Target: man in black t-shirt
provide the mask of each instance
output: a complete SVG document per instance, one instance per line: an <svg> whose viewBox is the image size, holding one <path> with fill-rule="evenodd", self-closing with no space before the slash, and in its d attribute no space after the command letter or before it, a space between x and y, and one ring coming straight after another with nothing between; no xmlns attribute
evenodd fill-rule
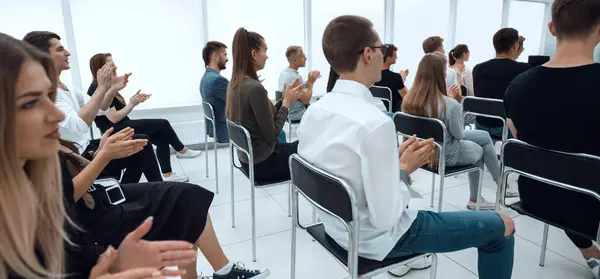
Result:
<svg viewBox="0 0 600 279"><path fill-rule="evenodd" d="M496 57L486 62L476 65L473 70L473 77L475 96L485 98L504 99L504 94L510 82L516 77L531 68L528 64L515 61L523 51L523 44L524 38L519 36L518 31L512 28L502 28L494 35L493 40L494 47L496 51ZM492 137L502 138L503 121L481 117L476 117L476 128L482 130L488 131Z"/></svg>
<svg viewBox="0 0 600 279"><path fill-rule="evenodd" d="M600 42L600 0L555 0L552 7L552 21L549 25L550 31L557 39L557 55L543 66L534 68L514 79L507 89L504 103L509 126L514 136L530 144L547 149L600 156L600 118L597 114L600 110L600 65L593 62L594 47ZM595 236L600 222L600 203L593 198L534 181L521 176L519 180L520 197L524 208L528 211L559 224L585 234ZM567 233L569 237L581 251L588 264L596 276L600 276L600 251L589 238ZM596 181L596 186L590 189L600 194L600 181Z"/></svg>
<svg viewBox="0 0 600 279"><path fill-rule="evenodd" d="M392 91L392 112L397 112L401 110L401 104L404 97L408 92L405 87L404 83L408 74L408 70L404 70L400 71L400 74L391 71L390 68L392 65L396 63L397 57L397 48L392 44L387 44L388 48L386 53L384 57L384 62L382 72L382 77L380 81L375 83L376 86L380 86L387 87Z"/></svg>

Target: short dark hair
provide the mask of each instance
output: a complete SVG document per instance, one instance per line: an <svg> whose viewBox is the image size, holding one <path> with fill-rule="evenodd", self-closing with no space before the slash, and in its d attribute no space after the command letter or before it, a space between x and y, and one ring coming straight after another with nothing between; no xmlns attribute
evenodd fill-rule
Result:
<svg viewBox="0 0 600 279"><path fill-rule="evenodd" d="M289 46L286 51L285 54L288 61L289 62L291 63L292 60L291 59L292 57L298 54L298 53L302 48L303 47L293 45L295 46Z"/></svg>
<svg viewBox="0 0 600 279"><path fill-rule="evenodd" d="M520 38L519 33L516 29L512 28L503 28L496 32L493 38L493 43L496 53L505 53L509 52L512 47L513 47L515 43L519 42Z"/></svg>
<svg viewBox="0 0 600 279"><path fill-rule="evenodd" d="M226 45L220 42L216 41L208 41L203 49L202 55L206 68L210 63L210 58L212 54L224 48L226 49L227 47Z"/></svg>
<svg viewBox="0 0 600 279"><path fill-rule="evenodd" d="M600 25L600 1L596 0L555 0L552 6L552 20L558 39L569 38L578 38L588 36L599 23Z"/></svg>
<svg viewBox="0 0 600 279"><path fill-rule="evenodd" d="M322 40L322 45L324 54L332 69L338 73L351 72L356 70L357 64L359 57L359 52L367 47L372 46L377 42L378 37L374 31L372 22L365 18L357 16L346 15L335 18L331 21L325 29Z"/></svg>
<svg viewBox="0 0 600 279"><path fill-rule="evenodd" d="M393 57L394 53L399 49L393 44L385 44L387 45L387 49L386 53L384 57L384 62L387 62L387 59Z"/></svg>
<svg viewBox="0 0 600 279"><path fill-rule="evenodd" d="M436 51L440 48L442 47L444 41L441 37L437 36L431 36L424 40L422 44L423 49L425 54L432 53Z"/></svg>
<svg viewBox="0 0 600 279"><path fill-rule="evenodd" d="M27 42L45 53L50 53L50 40L53 39L61 40L61 37L55 33L47 31L33 31L28 33L24 36L23 41Z"/></svg>

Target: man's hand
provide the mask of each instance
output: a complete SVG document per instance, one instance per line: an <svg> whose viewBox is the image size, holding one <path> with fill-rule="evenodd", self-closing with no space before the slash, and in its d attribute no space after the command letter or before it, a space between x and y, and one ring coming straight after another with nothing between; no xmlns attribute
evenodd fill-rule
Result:
<svg viewBox="0 0 600 279"><path fill-rule="evenodd" d="M120 245L118 252L117 258L112 270L120 272L136 268L163 268L169 266L181 266L188 265L195 262L197 257L197 248L189 242L183 241L146 241L141 238L150 231L152 224L152 216L135 230L127 235ZM177 276L178 271L169 271L168 276Z"/></svg>
<svg viewBox="0 0 600 279"><path fill-rule="evenodd" d="M414 143L417 142L416 135L413 135L413 136L403 141L400 145L398 149L398 152L399 156L403 156L402 155L407 148Z"/></svg>
<svg viewBox="0 0 600 279"><path fill-rule="evenodd" d="M403 70L402 69L399 73L403 80L403 82L405 82L409 74L409 70L407 69Z"/></svg>
<svg viewBox="0 0 600 279"><path fill-rule="evenodd" d="M106 90L110 88L111 86L112 79L116 70L116 68L112 62L109 62L105 64L104 63L103 67L98 70L97 75L97 80L98 86L99 88L103 88Z"/></svg>
<svg viewBox="0 0 600 279"><path fill-rule="evenodd" d="M419 142L415 140L406 147L403 151L400 157L400 169L405 171L409 175L424 165L430 162L435 151L435 146L432 138L427 140Z"/></svg>
<svg viewBox="0 0 600 279"><path fill-rule="evenodd" d="M309 72L308 77L308 84L311 85L315 83L317 79L321 76L320 72L316 70Z"/></svg>

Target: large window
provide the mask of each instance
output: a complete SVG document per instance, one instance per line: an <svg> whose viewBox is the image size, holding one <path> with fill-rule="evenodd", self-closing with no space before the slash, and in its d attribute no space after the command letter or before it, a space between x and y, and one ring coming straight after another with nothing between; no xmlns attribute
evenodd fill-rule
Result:
<svg viewBox="0 0 600 279"><path fill-rule="evenodd" d="M322 46L322 39L325 28L329 22L337 16L346 15L358 15L370 19L373 23L382 40L384 35L384 0L371 0L367 2L360 0L321 0L319 1L312 1L312 53L312 69L321 71L321 77L315 84L315 89L316 94L321 94L326 91L326 87L329 74L330 67L323 53Z"/></svg>
<svg viewBox="0 0 600 279"><path fill-rule="evenodd" d="M407 81L407 87L411 84L414 79L419 63L424 54L422 46L422 42L428 37L433 36L439 36L446 39L450 31L448 25L450 8L449 1L445 0L400 0L395 2L395 8L394 43L398 49L397 53L398 59L396 64L392 69L397 72L403 69L409 69L409 75Z"/></svg>
<svg viewBox="0 0 600 279"><path fill-rule="evenodd" d="M292 45L304 46L304 39L303 0L284 1L276 0L258 0L250 1L228 0L209 0L207 5L208 23L208 40L214 40L224 42L228 47L228 56L230 61L227 65L227 69L221 74L231 80L232 54L232 43L235 32L240 27L259 33L265 38L268 49L267 53L269 58L264 69L259 74L270 97L274 99L278 84L279 75L289 64L285 55L286 48Z"/></svg>
<svg viewBox="0 0 600 279"><path fill-rule="evenodd" d="M508 26L517 29L520 35L526 38L524 45L525 50L521 55L518 60L527 63L529 55L538 55L540 50L541 41L543 32L547 25L544 21L544 16L546 5L547 4L532 2L513 1L510 6L510 10Z"/></svg>
<svg viewBox="0 0 600 279"><path fill-rule="evenodd" d="M127 87L123 92L127 99L139 89L153 95L147 102L142 104L141 108L174 107L201 103L199 85L204 69L202 61L202 37L200 1L194 0L164 1L131 0L127 1L115 0L77 0L71 2L73 23L76 40L79 64L81 70L83 90L86 91L92 79L88 61L94 54L108 52L112 54L119 73L132 72L133 74Z"/></svg>
<svg viewBox="0 0 600 279"><path fill-rule="evenodd" d="M488 60L495 57L495 51L493 45L493 35L501 28L502 18L502 12L503 0L459 0L458 5L456 36L455 44L467 44L471 53L469 64L471 69L477 64ZM454 46L445 45L448 53Z"/></svg>
<svg viewBox="0 0 600 279"><path fill-rule="evenodd" d="M47 0L43 1L35 0L20 0L18 1L1 1L0 6L0 32L10 35L18 39L22 39L24 35L31 31L50 31L58 34L62 39L62 43L65 44L69 38L65 37L65 32L63 20L63 14L60 0ZM66 83L71 84L72 79L70 71L65 71L61 76L61 80Z"/></svg>

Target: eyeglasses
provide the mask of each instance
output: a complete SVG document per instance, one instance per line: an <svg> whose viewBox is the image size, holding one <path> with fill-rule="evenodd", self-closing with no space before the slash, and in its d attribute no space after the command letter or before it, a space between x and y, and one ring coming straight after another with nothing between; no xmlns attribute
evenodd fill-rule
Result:
<svg viewBox="0 0 600 279"><path fill-rule="evenodd" d="M387 45L381 45L379 46L366 46L369 48L376 49L380 49L382 53L383 56L385 56L388 50L389 46ZM358 55L363 54L366 48L364 49L362 49L358 54Z"/></svg>

